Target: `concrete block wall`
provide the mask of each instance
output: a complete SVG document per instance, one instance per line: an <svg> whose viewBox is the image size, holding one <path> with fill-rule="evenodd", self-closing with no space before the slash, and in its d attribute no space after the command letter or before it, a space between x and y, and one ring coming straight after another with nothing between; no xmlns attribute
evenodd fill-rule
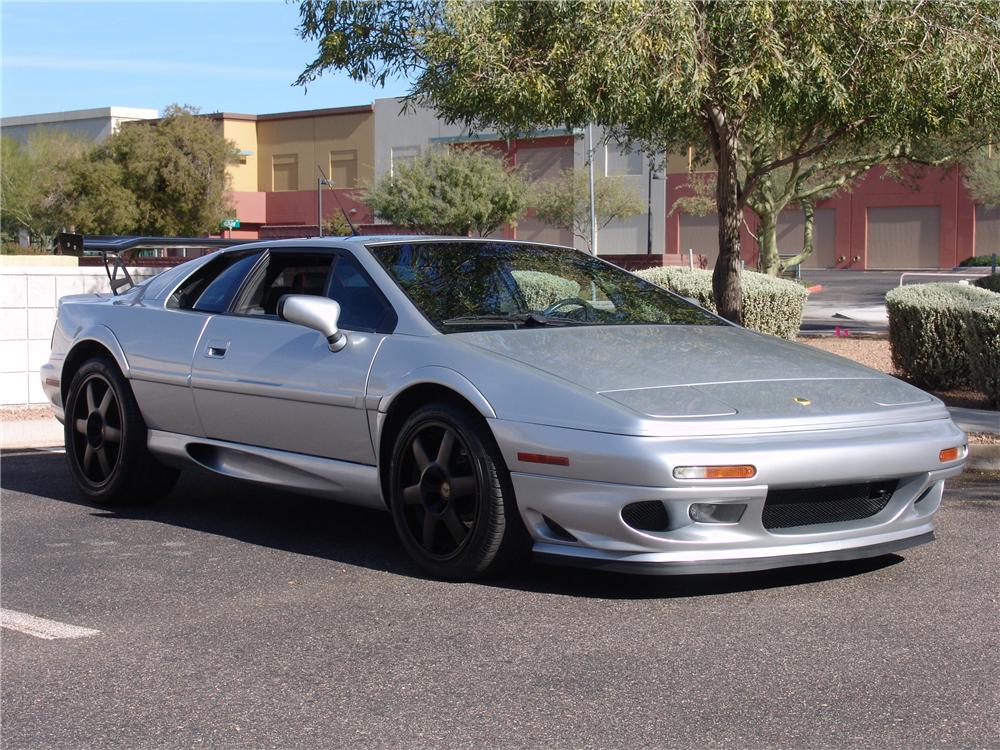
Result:
<svg viewBox="0 0 1000 750"><path fill-rule="evenodd" d="M51 337L55 322L59 297L75 294L110 292L107 275L102 267L23 265L0 265L0 405L15 406L47 403L41 387L38 372L49 356ZM165 270L161 268L133 268L129 271L137 282ZM6 257L7 262L16 260Z"/></svg>

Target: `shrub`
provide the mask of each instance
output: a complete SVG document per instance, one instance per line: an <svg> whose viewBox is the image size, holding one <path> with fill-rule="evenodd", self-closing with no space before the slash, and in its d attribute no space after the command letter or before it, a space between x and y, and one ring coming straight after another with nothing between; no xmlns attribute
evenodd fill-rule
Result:
<svg viewBox="0 0 1000 750"><path fill-rule="evenodd" d="M975 286L995 292L1000 294L1000 274L992 274L978 279L973 282Z"/></svg>
<svg viewBox="0 0 1000 750"><path fill-rule="evenodd" d="M543 310L556 301L580 296L580 284L574 281L547 272L518 270L511 273L515 279L529 309L534 310Z"/></svg>
<svg viewBox="0 0 1000 750"><path fill-rule="evenodd" d="M972 373L965 332L969 313L1000 299L995 293L968 285L949 283L929 283L897 288L886 294L892 360L896 369L922 385L932 388L953 387L972 384Z"/></svg>
<svg viewBox="0 0 1000 750"><path fill-rule="evenodd" d="M968 312L966 316L965 341L970 367L971 380L974 387L986 396L994 407L1000 408L1000 295L994 295L998 300Z"/></svg>
<svg viewBox="0 0 1000 750"><path fill-rule="evenodd" d="M972 267L991 266L993 262L993 257L991 253L986 255L972 256L960 262L959 266L968 267ZM998 263L1000 263L1000 254L998 254Z"/></svg>
<svg viewBox="0 0 1000 750"><path fill-rule="evenodd" d="M801 327L801 321L808 293L802 286L794 282L751 271L743 271L741 278L744 326L752 330L793 340ZM702 306L712 311L716 310L712 294L712 271L676 267L656 267L637 272L641 278L683 296L693 298Z"/></svg>

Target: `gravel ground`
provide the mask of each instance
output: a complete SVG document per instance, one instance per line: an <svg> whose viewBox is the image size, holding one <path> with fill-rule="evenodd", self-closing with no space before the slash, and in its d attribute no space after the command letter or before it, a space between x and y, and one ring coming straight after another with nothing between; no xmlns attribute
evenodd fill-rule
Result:
<svg viewBox="0 0 1000 750"><path fill-rule="evenodd" d="M5 406L0 409L0 420L7 421L21 421L48 418L54 418L51 408L47 406Z"/></svg>
<svg viewBox="0 0 1000 750"><path fill-rule="evenodd" d="M858 363L889 374L897 375L892 365L889 341L881 338L857 337L799 337L798 342L844 357Z"/></svg>

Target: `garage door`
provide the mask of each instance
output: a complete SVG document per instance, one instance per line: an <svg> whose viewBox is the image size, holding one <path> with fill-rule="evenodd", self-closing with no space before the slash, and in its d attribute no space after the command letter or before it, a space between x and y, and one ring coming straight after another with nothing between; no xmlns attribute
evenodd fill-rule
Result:
<svg viewBox="0 0 1000 750"><path fill-rule="evenodd" d="M940 260L940 207L927 207L868 208L868 268L879 269L938 268Z"/></svg>
<svg viewBox="0 0 1000 750"><path fill-rule="evenodd" d="M713 269L719 254L719 236L718 213L713 213L706 216L680 215L680 253L686 260L689 249L693 249L694 253L706 256L708 260L708 268Z"/></svg>
<svg viewBox="0 0 1000 750"><path fill-rule="evenodd" d="M809 258L801 264L804 268L830 268L835 266L835 210L830 208L825 209L816 209L814 213L814 224L813 251ZM781 255L797 254L801 251L803 242L804 218L801 210L783 212L779 218L777 229L777 242L778 250Z"/></svg>
<svg viewBox="0 0 1000 750"><path fill-rule="evenodd" d="M977 204L975 218L975 254L978 256L996 253L1000 256L1000 207L988 208Z"/></svg>

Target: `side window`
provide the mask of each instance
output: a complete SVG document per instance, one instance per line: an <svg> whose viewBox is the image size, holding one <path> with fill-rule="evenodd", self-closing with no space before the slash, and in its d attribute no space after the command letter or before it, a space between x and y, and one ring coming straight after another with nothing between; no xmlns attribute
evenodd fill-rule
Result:
<svg viewBox="0 0 1000 750"><path fill-rule="evenodd" d="M326 291L328 274L333 260L333 255L310 255L295 253L279 253L271 252L265 262L259 266L254 276L245 287L232 311L237 314L257 316L275 316L279 299L286 294L324 295Z"/></svg>
<svg viewBox="0 0 1000 750"><path fill-rule="evenodd" d="M261 253L258 251L249 253L226 253L197 270L194 274L175 290L167 302L167 307L175 309L193 309L205 312L219 312L225 310L243 279L257 261Z"/></svg>
<svg viewBox="0 0 1000 750"><path fill-rule="evenodd" d="M340 304L341 308L339 327L349 330L388 332L395 324L395 314L391 307L374 285L364 274L354 259L345 255L338 258L330 285L329 296Z"/></svg>

